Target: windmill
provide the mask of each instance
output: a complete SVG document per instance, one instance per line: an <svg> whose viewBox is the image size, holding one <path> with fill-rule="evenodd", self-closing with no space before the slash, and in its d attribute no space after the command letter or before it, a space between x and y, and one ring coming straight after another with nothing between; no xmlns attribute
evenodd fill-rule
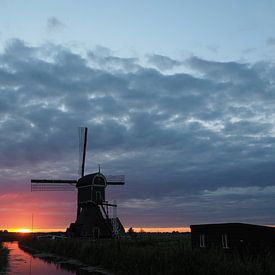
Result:
<svg viewBox="0 0 275 275"><path fill-rule="evenodd" d="M116 203L112 204L105 200L105 190L108 185L125 185L125 175L115 175L106 176L102 174L99 166L99 171L91 174L84 175L86 154L88 128L84 127L79 127L79 146L80 160L79 173L80 177L78 180L48 179L31 179L31 191L73 191L77 187L77 210L76 221L67 228L67 233L71 236L81 237L104 238L116 237L125 232L120 220L116 216ZM109 217L109 207L113 207L113 217Z"/></svg>

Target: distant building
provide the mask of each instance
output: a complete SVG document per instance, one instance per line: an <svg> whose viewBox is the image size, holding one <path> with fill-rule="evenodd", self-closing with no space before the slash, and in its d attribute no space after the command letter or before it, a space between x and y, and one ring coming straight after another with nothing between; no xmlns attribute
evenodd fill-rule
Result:
<svg viewBox="0 0 275 275"><path fill-rule="evenodd" d="M191 225L191 234L192 248L199 248L203 249L212 248L219 248L227 250L237 250L241 251L248 250L248 251L271 250L269 249L275 250L275 228L264 226L240 223L224 223L220 224L209 224Z"/></svg>

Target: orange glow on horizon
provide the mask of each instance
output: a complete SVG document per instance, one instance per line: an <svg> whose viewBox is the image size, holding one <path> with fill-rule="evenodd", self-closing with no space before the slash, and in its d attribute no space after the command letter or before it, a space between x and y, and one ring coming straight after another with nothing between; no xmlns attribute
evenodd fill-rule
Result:
<svg viewBox="0 0 275 275"><path fill-rule="evenodd" d="M134 232L139 233L143 232L146 233L167 233L178 232L182 233L191 232L190 227L132 227L134 231ZM66 232L66 228L35 228L32 230L28 228L0 228L1 231L7 230L8 232L27 233L38 233L61 232ZM129 232L128 231L130 227L125 227L125 232ZM275 225L265 225L263 226L275 227Z"/></svg>
<svg viewBox="0 0 275 275"><path fill-rule="evenodd" d="M190 232L190 227L138 227L132 227L134 231L135 232L140 233L138 232L153 233L167 233L178 232L182 233L186 232ZM125 228L126 233L129 229L129 227L125 227Z"/></svg>
<svg viewBox="0 0 275 275"><path fill-rule="evenodd" d="M136 233L144 232L147 233L167 233L178 232L182 233L186 232L190 232L190 228L188 227L132 227ZM6 229L9 232L28 233L35 232L33 233L42 232L46 232L44 233L51 232L66 232L66 228L34 228L33 231L31 229L27 228L8 228ZM129 229L129 227L125 227L125 228L126 233ZM1 231L5 230L5 229L0 229Z"/></svg>
<svg viewBox="0 0 275 275"><path fill-rule="evenodd" d="M37 233L42 232L40 233L46 232L44 233L51 232L65 232L66 230L66 228L36 228L32 230L27 228L3 228L1 229L2 231L7 230L9 232L16 233L14 232L21 233Z"/></svg>
<svg viewBox="0 0 275 275"><path fill-rule="evenodd" d="M8 230L8 232L25 233L31 233L31 230L27 228L11 228L6 230Z"/></svg>

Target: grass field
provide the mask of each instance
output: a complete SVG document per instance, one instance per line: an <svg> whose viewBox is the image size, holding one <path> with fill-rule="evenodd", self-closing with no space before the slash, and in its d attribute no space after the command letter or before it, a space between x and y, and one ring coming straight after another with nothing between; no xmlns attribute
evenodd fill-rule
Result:
<svg viewBox="0 0 275 275"><path fill-rule="evenodd" d="M263 274L266 275L275 275L275 255L270 254L249 256L242 256L238 254L224 253L224 251L210 251L192 250L191 245L190 236L183 234L135 234L132 238L128 238L117 240L100 240L76 239L52 240L38 240L33 238L29 238L23 241L25 245L35 248L42 251L54 253L63 256L81 260L84 263L95 266L101 266L112 271L116 274L155 274L165 274L218 275L222 274L259 275Z"/></svg>

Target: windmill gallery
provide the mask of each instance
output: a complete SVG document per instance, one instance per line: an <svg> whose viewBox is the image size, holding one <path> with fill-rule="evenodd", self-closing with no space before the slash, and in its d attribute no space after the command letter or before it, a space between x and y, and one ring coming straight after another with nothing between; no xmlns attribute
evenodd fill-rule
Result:
<svg viewBox="0 0 275 275"><path fill-rule="evenodd" d="M76 221L70 224L70 226L67 230L67 234L72 237L81 237L104 238L116 237L123 233L124 233L124 228L116 214L116 204L111 204L106 201L105 194L105 190L108 185L125 185L125 175L115 175L106 176L101 173L99 167L99 171L91 174L84 175L85 165L88 129L85 127L80 127L79 130L80 152L81 157L80 176L79 180L49 179L31 179L31 191L61 191L65 190L70 191L77 189L77 208ZM109 207L113 208L113 217L110 217L109 212Z"/></svg>

